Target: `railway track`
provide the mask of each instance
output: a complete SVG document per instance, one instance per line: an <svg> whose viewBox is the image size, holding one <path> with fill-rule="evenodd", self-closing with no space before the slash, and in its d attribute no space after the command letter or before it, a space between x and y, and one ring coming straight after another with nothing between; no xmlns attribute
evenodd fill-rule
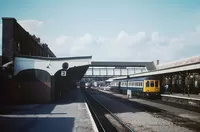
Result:
<svg viewBox="0 0 200 132"><path fill-rule="evenodd" d="M118 101L135 108L141 110L141 111L149 113L155 116L156 117L161 118L166 120L171 121L175 124L180 126L188 128L195 131L199 131L200 129L200 123L199 123L195 121L193 121L189 119L180 117L172 114L164 110L151 106L147 105L132 101L128 100L124 98L122 98L115 96L110 95L110 94L98 91L99 92L107 97L113 99L118 100Z"/></svg>
<svg viewBox="0 0 200 132"><path fill-rule="evenodd" d="M161 100L161 97L157 98L148 98L140 97L132 96L135 98L140 98L144 100L150 101L156 103L167 105L178 108L180 108L192 111L200 113L200 108L198 107L192 106L181 104L176 103L172 102L169 102ZM116 93L114 92L118 93L119 92L113 91L112 92ZM122 95L124 95L123 93Z"/></svg>
<svg viewBox="0 0 200 132"><path fill-rule="evenodd" d="M84 90L82 90L83 93L86 101L93 117L99 131L100 132L133 132L135 131L131 128L125 123L116 116L97 100L88 92Z"/></svg>

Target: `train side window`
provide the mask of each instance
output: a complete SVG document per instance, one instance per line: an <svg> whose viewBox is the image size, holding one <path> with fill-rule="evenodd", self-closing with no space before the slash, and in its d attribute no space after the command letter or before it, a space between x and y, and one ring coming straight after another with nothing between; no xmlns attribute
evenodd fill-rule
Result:
<svg viewBox="0 0 200 132"><path fill-rule="evenodd" d="M155 87L158 87L158 81L155 81Z"/></svg>
<svg viewBox="0 0 200 132"><path fill-rule="evenodd" d="M154 81L151 81L151 87L154 87Z"/></svg>
<svg viewBox="0 0 200 132"><path fill-rule="evenodd" d="M149 87L149 81L146 82L146 87Z"/></svg>

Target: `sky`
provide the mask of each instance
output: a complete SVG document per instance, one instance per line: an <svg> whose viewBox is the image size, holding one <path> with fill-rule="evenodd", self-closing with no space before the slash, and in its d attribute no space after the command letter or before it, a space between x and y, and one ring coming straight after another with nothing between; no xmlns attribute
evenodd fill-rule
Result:
<svg viewBox="0 0 200 132"><path fill-rule="evenodd" d="M200 0L117 0L59 0L55 1L51 0L1 0L0 9L0 17L14 17L30 34L34 34L41 38L42 42L47 43L51 49L56 55L58 57L79 56L92 55L92 60L105 61L152 61L159 60L162 62L167 62L193 56L199 56L200 42ZM0 46L2 43L2 31L0 33ZM2 30L2 20L0 21L0 30Z"/></svg>

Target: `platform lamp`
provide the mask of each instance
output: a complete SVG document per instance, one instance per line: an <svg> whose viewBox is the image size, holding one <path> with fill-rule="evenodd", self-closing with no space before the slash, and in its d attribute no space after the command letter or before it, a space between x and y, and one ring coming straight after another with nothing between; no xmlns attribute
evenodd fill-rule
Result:
<svg viewBox="0 0 200 132"><path fill-rule="evenodd" d="M128 80L130 77L131 76L127 75L127 93L128 91ZM129 94L128 92L127 94Z"/></svg>
<svg viewBox="0 0 200 132"><path fill-rule="evenodd" d="M127 89L128 87L128 80L130 77L131 76L127 75Z"/></svg>

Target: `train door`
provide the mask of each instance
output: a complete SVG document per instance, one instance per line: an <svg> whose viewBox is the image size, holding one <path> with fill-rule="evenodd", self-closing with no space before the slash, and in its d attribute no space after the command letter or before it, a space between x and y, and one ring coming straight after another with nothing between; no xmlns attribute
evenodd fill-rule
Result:
<svg viewBox="0 0 200 132"><path fill-rule="evenodd" d="M148 80L144 80L144 83L143 92L150 92L150 81Z"/></svg>
<svg viewBox="0 0 200 132"><path fill-rule="evenodd" d="M159 80L155 80L155 92L161 93L160 92L160 81Z"/></svg>

